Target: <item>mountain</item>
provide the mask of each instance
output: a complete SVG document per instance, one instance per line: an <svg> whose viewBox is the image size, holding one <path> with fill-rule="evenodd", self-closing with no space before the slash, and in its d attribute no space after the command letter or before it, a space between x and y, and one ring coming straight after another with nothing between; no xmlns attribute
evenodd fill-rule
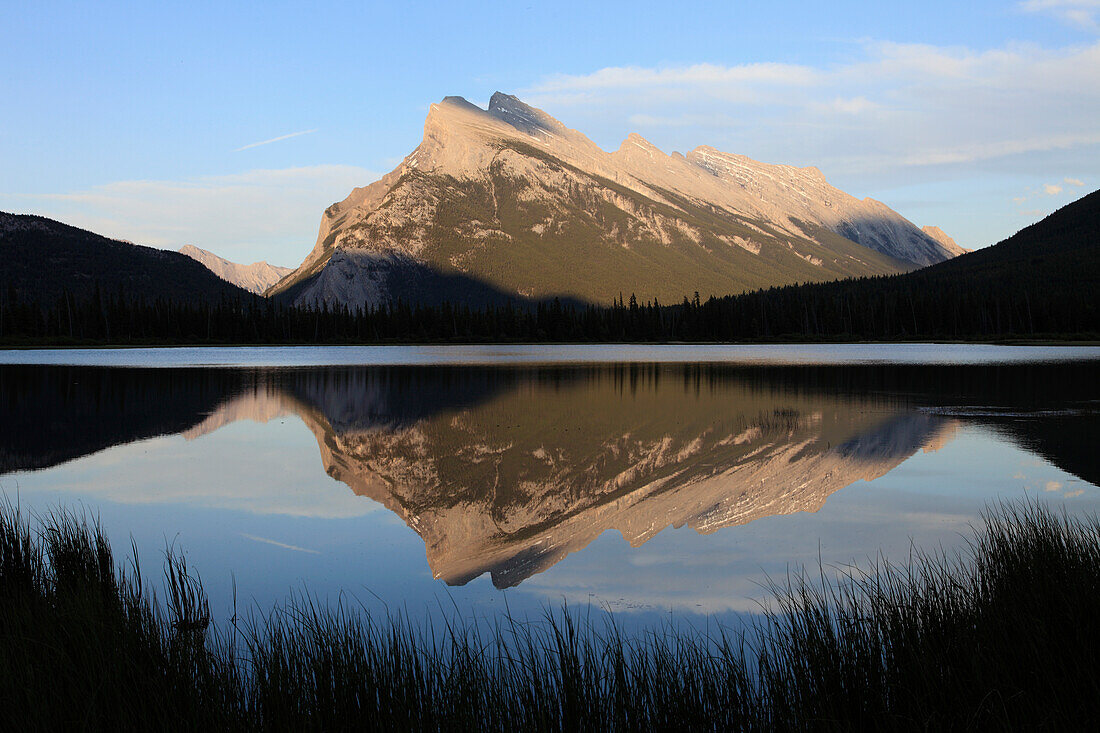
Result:
<svg viewBox="0 0 1100 733"><path fill-rule="evenodd" d="M1067 205L1001 242L916 271L891 277L812 284L722 298L706 304L697 320L712 325L704 335L708 339L733 340L780 336L788 338L838 336L874 339L1008 337L1094 338L1100 331L1100 250L1100 190ZM698 333L677 334L678 338L700 338Z"/></svg>
<svg viewBox="0 0 1100 733"><path fill-rule="evenodd" d="M376 303L401 297L406 300L480 302L520 297L542 299L558 296L604 304L625 293L672 303L698 290L704 298L779 284L901 272L948 259L963 251L947 238L932 237L880 202L855 198L829 185L818 169L765 164L703 146L683 155L665 153L634 133L614 152L605 151L579 132L514 97L497 92L486 110L454 96L430 107L421 144L391 172L324 211L315 248L294 272L267 292L295 302Z"/></svg>
<svg viewBox="0 0 1100 733"><path fill-rule="evenodd" d="M248 296L247 292L219 278L203 265L182 254L133 244L111 239L43 217L0 212L0 291L15 290L22 300L52 305L67 294L75 298L87 298L98 287L103 294L113 296L121 290L129 297L142 298L150 302L160 298L183 302L218 302L224 297Z"/></svg>
<svg viewBox="0 0 1100 733"><path fill-rule="evenodd" d="M954 239L947 235L943 230L936 226L923 226L922 231L928 236L942 245L947 250L951 252L956 256L971 251L957 245Z"/></svg>
<svg viewBox="0 0 1100 733"><path fill-rule="evenodd" d="M262 294L274 284L291 272L294 268L279 267L271 265L264 260L247 265L232 262L205 250L187 244L179 252L199 262L220 278L256 294Z"/></svg>
<svg viewBox="0 0 1100 733"><path fill-rule="evenodd" d="M1017 281L1024 280L1040 283L1082 286L1095 283L1100 271L1100 189L1064 206L1038 222L1027 227L997 244L968 253L964 256L907 276L910 280L938 280L963 277L991 280L1000 280L1007 277Z"/></svg>

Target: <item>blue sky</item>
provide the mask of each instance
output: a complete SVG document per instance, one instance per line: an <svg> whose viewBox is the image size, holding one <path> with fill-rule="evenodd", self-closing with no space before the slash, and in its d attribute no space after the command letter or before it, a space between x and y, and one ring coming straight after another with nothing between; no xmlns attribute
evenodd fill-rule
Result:
<svg viewBox="0 0 1100 733"><path fill-rule="evenodd" d="M185 3L7 3L0 55L0 210L45 214L119 238L171 249L192 243L236 260L296 265L312 247L322 208L395 166L419 141L428 104L455 93L483 105L495 89L515 93L613 150L629 132L638 132L668 152L707 144L769 162L819 166L832 183L854 195L880 199L920 225L937 224L968 248L991 244L1100 185L1100 0L888 3L534 3L502 3Z"/></svg>

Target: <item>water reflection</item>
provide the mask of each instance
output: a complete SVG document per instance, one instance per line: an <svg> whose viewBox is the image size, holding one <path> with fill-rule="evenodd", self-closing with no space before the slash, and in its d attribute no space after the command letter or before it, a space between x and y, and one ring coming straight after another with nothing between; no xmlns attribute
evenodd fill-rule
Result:
<svg viewBox="0 0 1100 733"><path fill-rule="evenodd" d="M639 546L668 526L686 526L704 534L764 517L819 509L830 495L854 482L881 477L919 450L937 450L965 423L984 424L1095 485L1098 480L1095 366L1080 364L961 367L880 366L742 368L712 365L647 365L524 367L420 367L203 370L153 370L64 367L0 367L0 414L4 419L0 472L43 468L121 443L174 432L194 440L241 420L265 421L294 414L315 434L323 470L358 494L381 503L422 537L432 575L456 586L489 572L496 587L512 587L589 544L607 529L619 530L632 546Z"/></svg>

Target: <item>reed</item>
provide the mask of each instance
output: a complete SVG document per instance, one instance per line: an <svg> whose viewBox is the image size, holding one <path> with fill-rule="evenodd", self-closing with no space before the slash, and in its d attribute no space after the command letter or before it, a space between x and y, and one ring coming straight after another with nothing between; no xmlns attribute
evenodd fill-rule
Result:
<svg viewBox="0 0 1100 733"><path fill-rule="evenodd" d="M155 587L144 578L135 553L121 566L96 522L60 510L32 522L9 504L0 508L0 727L9 730L241 730L440 729L515 730L711 730L1097 728L1100 713L1100 524L1029 503L996 505L987 509L962 552L917 554L901 566L882 560L861 570L796 576L773 588L776 599L757 624L737 633L669 624L628 637L610 617L554 608L533 621L504 615L487 625L444 618L415 623L399 616L377 618L349 601L323 607L308 596L219 625L212 623L204 591L179 552L166 552L164 580Z"/></svg>

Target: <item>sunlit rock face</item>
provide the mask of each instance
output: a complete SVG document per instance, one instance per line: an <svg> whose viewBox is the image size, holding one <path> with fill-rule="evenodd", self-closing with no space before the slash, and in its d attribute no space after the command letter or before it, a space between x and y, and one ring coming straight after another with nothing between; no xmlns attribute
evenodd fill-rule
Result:
<svg viewBox="0 0 1100 733"><path fill-rule="evenodd" d="M947 235L943 230L936 226L923 226L922 231L927 235L941 244L945 250L949 252L954 256L972 251L962 247L957 244L954 239Z"/></svg>
<svg viewBox="0 0 1100 733"><path fill-rule="evenodd" d="M706 379L690 370L564 371L531 379L490 372L418 379L387 371L326 376L297 375L243 393L206 420L209 427L245 417L262 420L293 411L316 435L325 471L357 493L383 503L423 537L432 573L451 584L462 584L488 571L498 587L513 586L580 549L608 529L618 530L631 545L638 546L668 527L689 527L703 534L763 517L819 509L830 494L856 481L878 478L924 446L938 447L952 431L952 420L879 402L784 391L734 378Z"/></svg>
<svg viewBox="0 0 1100 733"><path fill-rule="evenodd" d="M220 278L254 293L262 294L281 279L293 271L293 268L280 267L271 265L265 261L260 261L247 265L230 261L206 250L187 244L178 251L183 254L201 263Z"/></svg>
<svg viewBox="0 0 1100 733"><path fill-rule="evenodd" d="M395 299L483 301L513 297L542 298L560 296L606 304L621 292L671 303L698 290L704 297L771 285L896 272L945 260L963 251L938 229L923 231L881 202L854 197L830 185L818 169L766 164L704 146L685 154L667 154L634 133L615 151L604 151L584 135L514 97L497 92L485 110L455 96L430 106L421 144L391 172L329 207L323 214L316 245L300 266L269 291L299 303L326 301L356 306Z"/></svg>

